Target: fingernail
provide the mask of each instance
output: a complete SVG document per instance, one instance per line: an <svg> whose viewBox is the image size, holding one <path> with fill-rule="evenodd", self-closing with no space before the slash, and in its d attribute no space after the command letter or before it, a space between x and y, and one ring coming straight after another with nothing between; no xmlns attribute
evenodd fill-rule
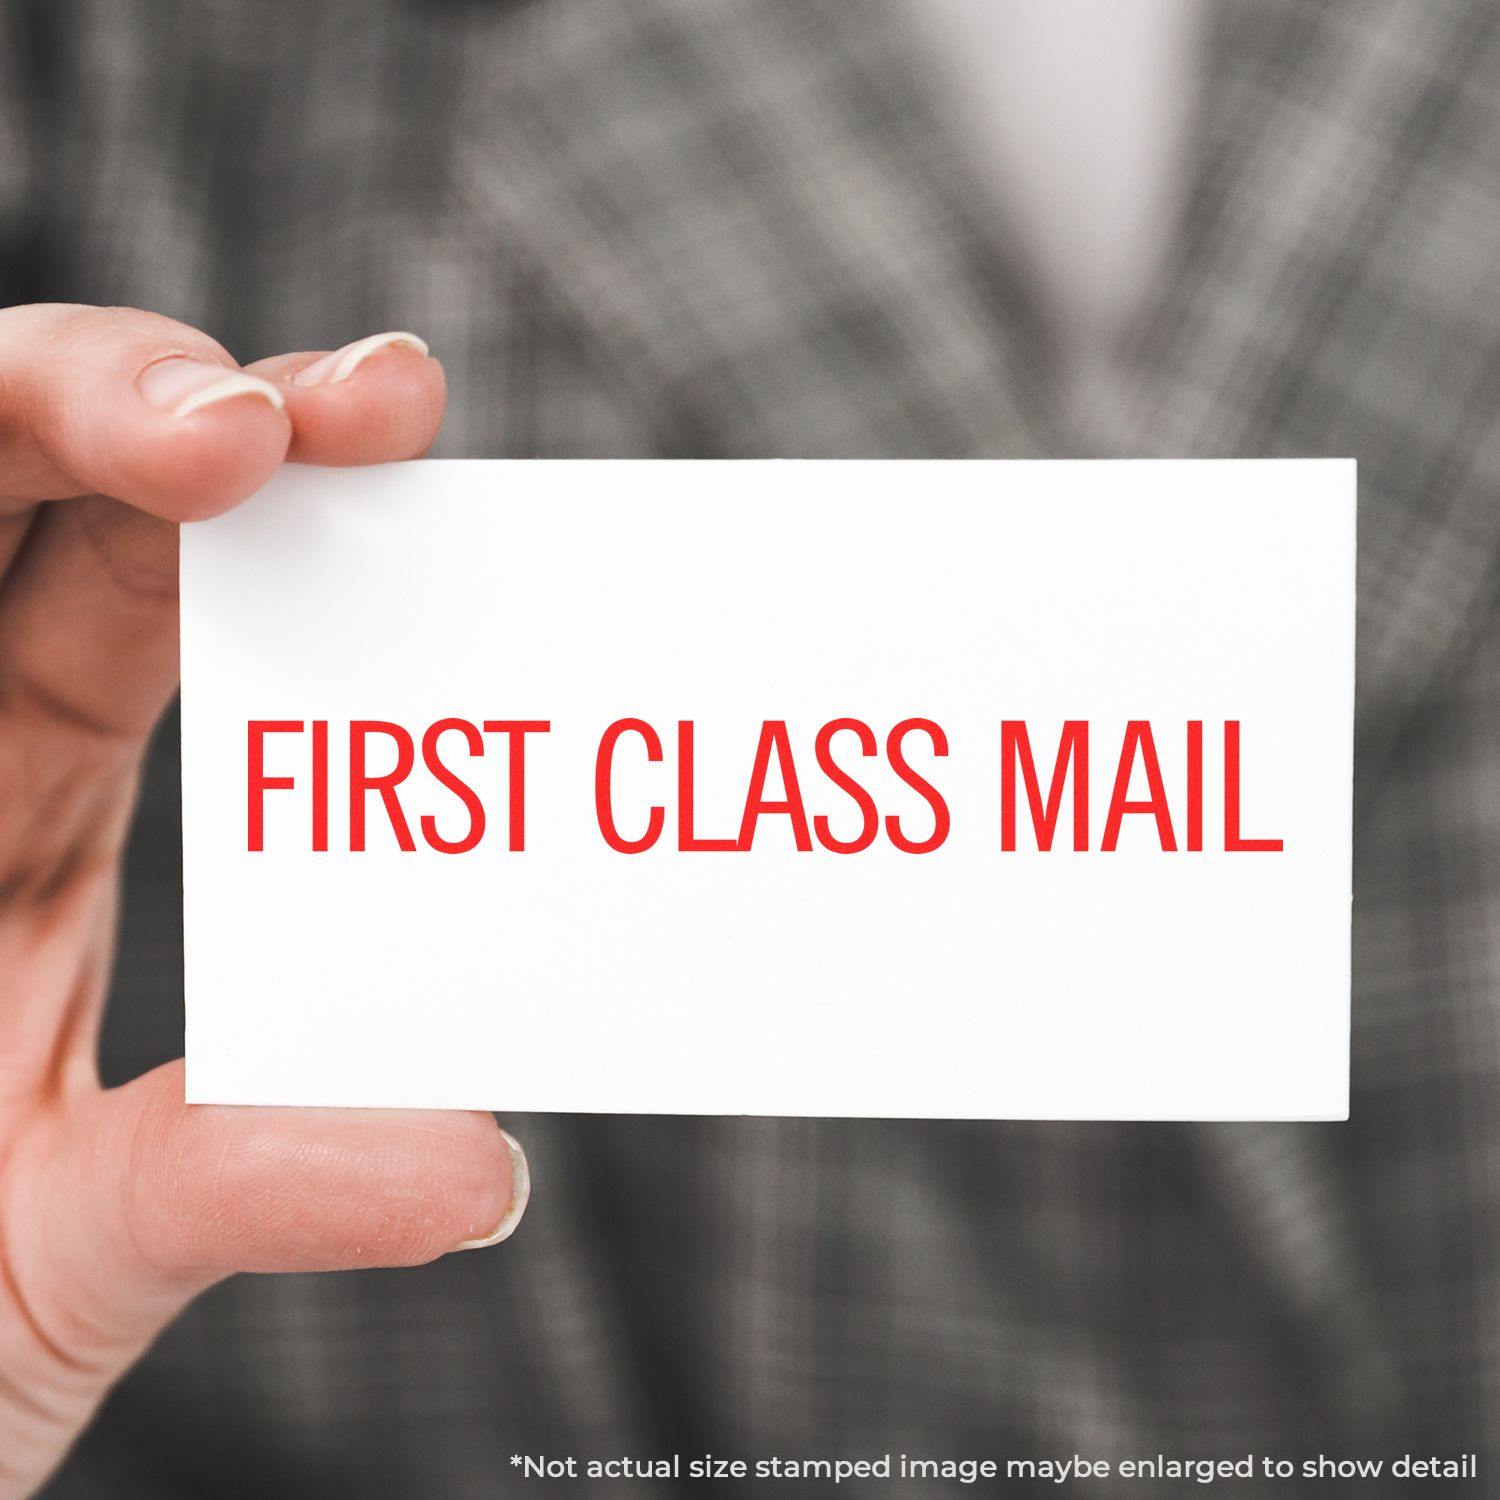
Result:
<svg viewBox="0 0 1500 1500"><path fill-rule="evenodd" d="M265 400L277 411L284 409L284 398L273 384L256 376L221 365L180 356L169 356L148 366L137 378L137 389L147 402L180 418L211 405L242 396L254 396Z"/></svg>
<svg viewBox="0 0 1500 1500"><path fill-rule="evenodd" d="M522 1219L530 1196L530 1179L528 1163L522 1147L508 1132L501 1130L501 1135L509 1150L511 1159L512 1184L510 1204L500 1222L490 1234L484 1237L461 1242L455 1250L467 1250L484 1248L503 1242L512 1235Z"/></svg>
<svg viewBox="0 0 1500 1500"><path fill-rule="evenodd" d="M396 331L368 336L322 357L296 374L291 382L299 387L338 383L348 379L360 365L377 352L388 347L405 347L413 349L424 357L430 352L427 343L413 333Z"/></svg>

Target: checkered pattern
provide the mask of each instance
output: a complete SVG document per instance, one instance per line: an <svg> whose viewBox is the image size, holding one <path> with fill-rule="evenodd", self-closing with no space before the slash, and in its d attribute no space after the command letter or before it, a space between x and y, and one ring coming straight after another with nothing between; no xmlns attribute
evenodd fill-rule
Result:
<svg viewBox="0 0 1500 1500"><path fill-rule="evenodd" d="M522 1232L505 1250L396 1274L236 1280L205 1298L121 1387L53 1490L57 1496L488 1495L507 1489L510 1453L1240 1455L1492 1450L1500 1401L1500 750L1500 369L1500 14L1489 0L1219 0L1179 262L1134 345L1133 402L1090 423L1121 454L1355 454L1362 466L1360 677L1353 1117L1349 1125L1197 1127L529 1117L512 1122L530 1149L538 1189ZM201 323L245 358L407 324L430 334L454 386L444 451L474 455L1065 455L1085 446L1063 420L1045 338L978 193L956 164L895 11L882 0L447 0L36 0L9 6L0 61L0 267L11 295L138 303ZM146 785L105 1062L116 1078L168 1057L180 1044L177 808L169 730Z"/></svg>

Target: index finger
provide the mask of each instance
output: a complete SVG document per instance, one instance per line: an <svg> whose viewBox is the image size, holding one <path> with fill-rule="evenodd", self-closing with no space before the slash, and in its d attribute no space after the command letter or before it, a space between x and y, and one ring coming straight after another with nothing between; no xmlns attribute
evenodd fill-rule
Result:
<svg viewBox="0 0 1500 1500"><path fill-rule="evenodd" d="M293 433L284 395L274 383L242 370L214 339L187 325L142 310L49 304L0 310L0 494L11 509L38 501L100 492L155 516L178 521L225 510L261 486L287 454Z"/></svg>

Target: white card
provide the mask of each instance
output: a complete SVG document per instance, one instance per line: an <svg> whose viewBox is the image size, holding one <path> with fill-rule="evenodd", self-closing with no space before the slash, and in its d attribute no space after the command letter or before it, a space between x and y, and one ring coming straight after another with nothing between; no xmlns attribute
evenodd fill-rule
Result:
<svg viewBox="0 0 1500 1500"><path fill-rule="evenodd" d="M1342 1118L1347 1116L1355 517L1353 462L420 462L346 472L291 467L236 512L182 532L183 728L188 1097L193 1101L613 1112L1032 1118Z"/></svg>

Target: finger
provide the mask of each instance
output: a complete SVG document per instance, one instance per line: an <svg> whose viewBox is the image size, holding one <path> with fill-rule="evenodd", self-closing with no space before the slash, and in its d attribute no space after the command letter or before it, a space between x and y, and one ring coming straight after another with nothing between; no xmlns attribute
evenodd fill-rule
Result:
<svg viewBox="0 0 1500 1500"><path fill-rule="evenodd" d="M153 515L179 520L217 514L262 485L286 455L293 434L280 387L242 371L216 341L184 324L140 310L48 304L0 310L0 496L11 509L41 499L105 493Z"/></svg>
<svg viewBox="0 0 1500 1500"><path fill-rule="evenodd" d="M248 1108L184 1105L181 1062L90 1100L18 1150L8 1174L3 1223L13 1284L42 1339L79 1363L127 1362L192 1295L232 1271L307 1271L421 1264L449 1252L498 1242L515 1230L529 1194L529 1175L521 1149L485 1114L454 1112Z"/></svg>
<svg viewBox="0 0 1500 1500"><path fill-rule="evenodd" d="M0 706L41 732L56 754L59 730L78 748L133 751L146 738L174 691L178 673L177 608L177 526L96 495L46 508L37 515L0 600L0 638L6 645L0 664ZM58 776L76 774L76 754L52 760Z"/></svg>
<svg viewBox="0 0 1500 1500"><path fill-rule="evenodd" d="M441 423L445 400L444 372L438 361L429 357L426 343L412 333L392 332L366 337L331 353L311 352L281 355L249 366L251 372L273 382L282 393L294 428L288 457L294 461L323 465L360 465L418 457L431 447Z"/></svg>
<svg viewBox="0 0 1500 1500"><path fill-rule="evenodd" d="M413 335L381 335L330 355L294 354L263 362L254 373L227 376L233 391L242 377L275 396L285 410L273 412L266 397L247 402L232 394L220 404L244 409L238 427L227 417L214 432L223 469L203 496L178 492L175 463L184 462L184 444L171 434L161 444L165 468L153 491L137 487L133 500L151 516L93 499L50 509L34 523L12 567L0 613L0 633L8 644L0 685L6 704L40 709L44 729L64 726L135 743L147 734L170 697L176 681L176 542L172 528L154 517L214 514L260 485L287 454L318 463L366 463L409 457L428 448L441 420L445 390L442 369ZM159 345L163 326L202 340L203 336L148 314L111 310L102 320L115 340L146 339L121 369ZM147 384L167 371L166 389L179 390L181 359L169 359L146 366ZM272 447L257 450L252 439L269 418L280 432ZM179 420L189 427L207 420L213 408L196 407ZM77 341L83 336L66 320L52 342ZM94 338L104 337L104 326L69 309ZM0 313L0 352L7 316ZM96 467L88 477L108 482Z"/></svg>

